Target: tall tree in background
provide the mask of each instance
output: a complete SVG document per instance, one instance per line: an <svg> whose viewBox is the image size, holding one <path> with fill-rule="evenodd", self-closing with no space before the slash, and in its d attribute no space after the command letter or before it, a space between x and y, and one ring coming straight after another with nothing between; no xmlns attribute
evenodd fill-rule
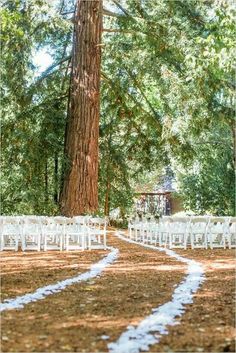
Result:
<svg viewBox="0 0 236 353"><path fill-rule="evenodd" d="M101 76L102 80L99 137L99 212L108 213L119 206L127 214L131 209L137 185L149 183L149 178L167 166L172 168L184 201L184 207L198 214L210 213L220 215L234 215L235 198L234 143L235 103L234 88L235 7L230 2L187 0L169 1L165 0L139 1L135 0L119 1L106 0L104 5L109 5L109 10L103 8L103 41L104 45ZM1 36L1 110L2 114L1 129L2 134L1 165L1 208L3 214L45 214L55 215L60 213L58 198L61 187L59 182L63 177L69 178L73 166L72 147L67 146L68 169L65 174L64 149L65 127L76 122L67 118L68 90L75 94L71 110L71 119L75 117L73 109L76 99L81 110L82 105L76 90L84 91L80 73L72 91L71 68L72 36L74 29L75 0L59 1L37 0L6 0L0 10L2 27ZM46 52L50 53L52 64L43 71L34 59ZM74 144L79 161L80 155L74 138L67 133L67 144ZM74 197L75 193L70 188L65 198ZM67 210L77 202L67 202ZM78 129L81 134L80 141L85 138L83 132ZM87 195L83 191L77 200ZM79 56L72 59L79 64ZM77 116L82 116L82 110Z"/></svg>
<svg viewBox="0 0 236 353"><path fill-rule="evenodd" d="M60 201L62 214L69 216L95 211L98 206L98 154L100 90L101 41L102 23L102 0L86 1L82 0L78 0L75 19L75 27L73 48L71 90L70 98L69 117L67 125L65 140L65 157L68 162L65 173L64 181Z"/></svg>

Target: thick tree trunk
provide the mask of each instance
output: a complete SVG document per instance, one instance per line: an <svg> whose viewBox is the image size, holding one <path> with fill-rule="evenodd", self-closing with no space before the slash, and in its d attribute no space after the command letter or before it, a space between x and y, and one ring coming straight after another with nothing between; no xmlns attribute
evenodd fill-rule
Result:
<svg viewBox="0 0 236 353"><path fill-rule="evenodd" d="M102 15L102 0L78 0L75 21L75 31L73 47L71 91L70 98L69 117L65 139L65 153L68 163L60 199L61 209L62 215L71 216L96 211L98 204L98 153L99 119L100 73L101 51Z"/></svg>

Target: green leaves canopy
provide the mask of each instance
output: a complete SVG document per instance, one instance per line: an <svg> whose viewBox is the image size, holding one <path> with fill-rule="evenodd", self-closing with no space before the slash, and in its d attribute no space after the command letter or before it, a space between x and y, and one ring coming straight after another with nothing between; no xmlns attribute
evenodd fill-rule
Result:
<svg viewBox="0 0 236 353"><path fill-rule="evenodd" d="M104 16L102 87L100 137L100 203L102 212L105 198L109 196L110 209L120 207L125 211L131 207L133 194L136 184L148 178L149 172L170 166L175 174L186 207L198 213L234 214L234 145L235 141L233 64L234 60L235 9L230 2L168 1L146 1L128 0L123 2L105 1L105 7L115 12ZM2 213L57 213L63 162L63 145L68 95L72 33L73 2L56 1L32 0L28 1L6 1L2 9L2 131L4 138L2 148ZM39 77L33 63L33 54L40 48L48 48L55 63Z"/></svg>

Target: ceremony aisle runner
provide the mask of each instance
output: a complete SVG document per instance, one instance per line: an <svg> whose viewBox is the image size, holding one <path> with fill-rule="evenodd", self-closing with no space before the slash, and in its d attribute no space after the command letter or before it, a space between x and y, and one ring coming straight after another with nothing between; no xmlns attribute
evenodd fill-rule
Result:
<svg viewBox="0 0 236 353"><path fill-rule="evenodd" d="M57 282L56 284L50 285L45 286L37 289L35 292L26 294L22 296L19 296L15 298L6 300L0 304L0 312L7 310L23 308L27 304L41 300L50 295L60 292L70 285L84 281L86 281L92 278L99 276L107 266L114 262L117 258L119 253L118 249L112 247L108 247L111 251L109 254L97 263L96 263L91 266L90 270L77 276L61 281Z"/></svg>
<svg viewBox="0 0 236 353"><path fill-rule="evenodd" d="M193 260L185 258L179 255L172 250L135 242L121 235L121 231L115 234L121 239L130 243L136 244L151 249L164 252L169 256L188 265L187 270L187 275L183 281L176 288L172 296L172 300L164 304L157 308L153 309L153 313L140 322L137 327L132 326L128 326L126 331L122 333L118 340L116 342L108 344L109 352L112 353L138 353L141 351L148 351L150 346L159 342L161 335L168 334L167 327L169 325L176 325L178 322L177 318L179 318L185 311L185 305L193 302L193 295L198 289L204 280L204 272L201 264Z"/></svg>

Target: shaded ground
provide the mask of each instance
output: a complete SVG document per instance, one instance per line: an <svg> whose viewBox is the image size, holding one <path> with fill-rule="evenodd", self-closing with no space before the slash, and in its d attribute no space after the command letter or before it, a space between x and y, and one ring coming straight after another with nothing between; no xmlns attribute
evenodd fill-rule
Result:
<svg viewBox="0 0 236 353"><path fill-rule="evenodd" d="M24 309L8 311L2 314L2 352L74 352L107 352L107 343L116 340L128 325L137 323L147 315L151 313L151 309L163 304L171 299L175 285L180 283L184 276L185 265L157 251L148 250L138 245L132 245L110 236L109 244L120 248L120 256L117 262L106 269L101 277L87 282L73 285L62 292L48 297L45 300L26 305ZM177 251L189 258L195 258L204 263L207 273L207 279L197 294L193 304L189 306L179 325L170 328L170 334L162 338L159 344L152 347L151 352L209 351L213 352L234 351L232 340L234 324L233 320L234 316L233 311L234 273L233 264L234 252L229 250L204 250ZM46 254L16 254L12 252L3 256L10 259L4 261L3 274L7 273L8 280L4 275L2 291L3 298L22 294L36 288L77 274L86 270L91 262L96 262L103 256L105 252L63 253L47 253L50 259L45 259ZM33 257L34 267L30 268L26 256ZM110 337L107 341L102 339L103 334Z"/></svg>
<svg viewBox="0 0 236 353"><path fill-rule="evenodd" d="M92 263L97 262L102 258L103 258L108 251L94 251L84 252L80 251L66 252L55 251L39 252L16 252L9 251L1 253L0 264L1 262L1 301L31 292L42 286L55 283L60 280L75 276L79 273L84 272L89 269Z"/></svg>
<svg viewBox="0 0 236 353"><path fill-rule="evenodd" d="M108 243L119 248L121 253L117 262L108 268L100 278L84 283L76 284L59 293L48 297L44 300L27 305L24 309L4 312L2 316L2 332L3 338L2 351L36 351L40 352L53 351L59 352L70 351L91 352L98 351L107 351L107 342L101 339L101 335L109 335L111 341L117 339L129 324L136 324L146 315L150 313L152 308L162 304L170 300L174 285L182 279L185 268L183 265L161 253L157 253L151 250L146 250L137 245L131 245L112 237ZM43 275L40 271L41 281ZM175 276L171 275L174 271Z"/></svg>
<svg viewBox="0 0 236 353"><path fill-rule="evenodd" d="M235 270L235 254L234 250L225 249L216 249L212 250L208 249L196 249L192 250L177 250L178 253L189 258L195 259L204 265L206 280L195 296L194 303L187 306L186 312L182 317L178 326L170 327L168 336L163 336L159 344L154 346L149 350L152 352L168 352L172 351L177 352L235 352Z"/></svg>

